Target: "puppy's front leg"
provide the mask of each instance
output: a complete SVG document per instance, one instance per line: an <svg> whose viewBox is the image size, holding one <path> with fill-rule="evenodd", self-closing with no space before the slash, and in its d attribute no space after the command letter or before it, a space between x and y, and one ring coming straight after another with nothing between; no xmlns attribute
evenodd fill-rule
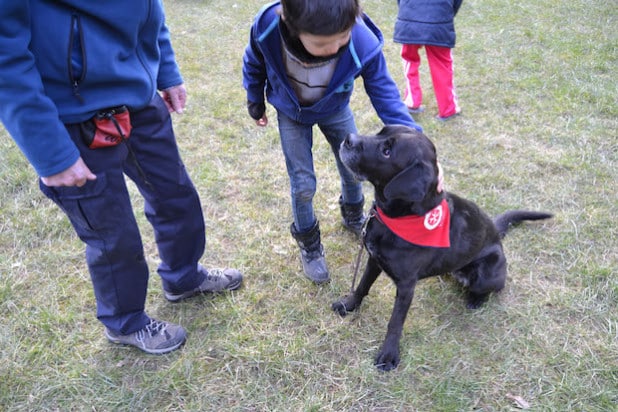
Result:
<svg viewBox="0 0 618 412"><path fill-rule="evenodd" d="M381 272L382 270L375 259L369 257L362 277L356 290L351 294L332 304L332 309L337 312L342 316L346 316L348 312L351 312L357 309L360 305L364 297L368 294L371 287Z"/></svg>
<svg viewBox="0 0 618 412"><path fill-rule="evenodd" d="M384 342L380 351L376 357L375 362L376 367L383 371L389 371L396 368L400 360L399 344L402 333L404 323L413 298L416 281L414 281L397 284L397 290L395 302L392 314L388 324L388 328Z"/></svg>

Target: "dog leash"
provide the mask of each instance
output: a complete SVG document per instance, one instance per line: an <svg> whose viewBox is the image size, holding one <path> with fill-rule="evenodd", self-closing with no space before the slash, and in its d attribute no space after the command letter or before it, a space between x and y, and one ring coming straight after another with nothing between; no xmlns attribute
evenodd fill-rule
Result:
<svg viewBox="0 0 618 412"><path fill-rule="evenodd" d="M355 289L355 284L359 269L362 255L364 249L363 238L361 238L360 243L360 248L356 258L353 276L350 292L353 293Z"/></svg>
<svg viewBox="0 0 618 412"><path fill-rule="evenodd" d="M366 230L370 219L376 216L375 207L372 207L367 218L363 224L361 229L360 240L360 246L359 251L356 258L354 269L353 277L350 291L353 293L354 291L356 279L360 268L361 259L364 249L364 239L366 235Z"/></svg>

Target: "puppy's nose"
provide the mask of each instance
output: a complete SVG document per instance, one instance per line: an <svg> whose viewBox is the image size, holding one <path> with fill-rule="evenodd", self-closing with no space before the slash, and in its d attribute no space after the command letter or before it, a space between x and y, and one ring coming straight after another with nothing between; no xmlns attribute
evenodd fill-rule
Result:
<svg viewBox="0 0 618 412"><path fill-rule="evenodd" d="M351 133L345 139L343 144L348 148L352 147L354 143L354 142L357 138L357 136L355 134Z"/></svg>

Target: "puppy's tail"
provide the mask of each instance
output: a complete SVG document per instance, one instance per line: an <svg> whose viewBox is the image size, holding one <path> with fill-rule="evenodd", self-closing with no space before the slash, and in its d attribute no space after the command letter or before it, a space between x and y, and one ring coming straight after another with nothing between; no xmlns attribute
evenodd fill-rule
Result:
<svg viewBox="0 0 618 412"><path fill-rule="evenodd" d="M503 239L511 225L519 223L523 221L532 220L542 220L552 218L553 214L544 212L540 212L521 210L510 210L495 217L494 222L495 225L498 230L500 237Z"/></svg>

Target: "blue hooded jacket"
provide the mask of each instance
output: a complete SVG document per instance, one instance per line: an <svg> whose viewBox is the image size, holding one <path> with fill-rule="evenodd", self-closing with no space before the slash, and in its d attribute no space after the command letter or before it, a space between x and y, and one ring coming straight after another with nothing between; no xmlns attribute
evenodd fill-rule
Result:
<svg viewBox="0 0 618 412"><path fill-rule="evenodd" d="M324 96L318 101L310 106L301 106L288 80L283 61L281 36L279 29L280 17L277 10L280 6L280 2L274 2L263 7L257 15L251 28L250 39L243 58L243 85L247 91L247 98L252 103L264 103L264 92L270 104L290 118L304 124L314 124L344 108L349 104L355 80L359 76L363 77L365 89L378 115L385 124L401 124L410 126L420 131L422 128L414 122L400 96L397 86L388 72L386 62L382 51L383 37L380 31L366 15L358 19L352 29L351 38L347 50L341 54L332 78Z"/></svg>
<svg viewBox="0 0 618 412"><path fill-rule="evenodd" d="M88 120L97 110L126 104L131 109L143 108L154 96L156 92L183 83L171 46L161 0L144 0L138 1L108 0L104 2L77 0L0 0L0 119L7 130L40 176L50 176L68 169L79 157L79 153L64 127L64 123L76 123Z"/></svg>
<svg viewBox="0 0 618 412"><path fill-rule="evenodd" d="M463 0L398 0L399 9L394 29L394 41L403 44L410 44L431 45L450 48L454 48L456 41L456 35L454 23L454 18L458 11L461 5Z"/></svg>

